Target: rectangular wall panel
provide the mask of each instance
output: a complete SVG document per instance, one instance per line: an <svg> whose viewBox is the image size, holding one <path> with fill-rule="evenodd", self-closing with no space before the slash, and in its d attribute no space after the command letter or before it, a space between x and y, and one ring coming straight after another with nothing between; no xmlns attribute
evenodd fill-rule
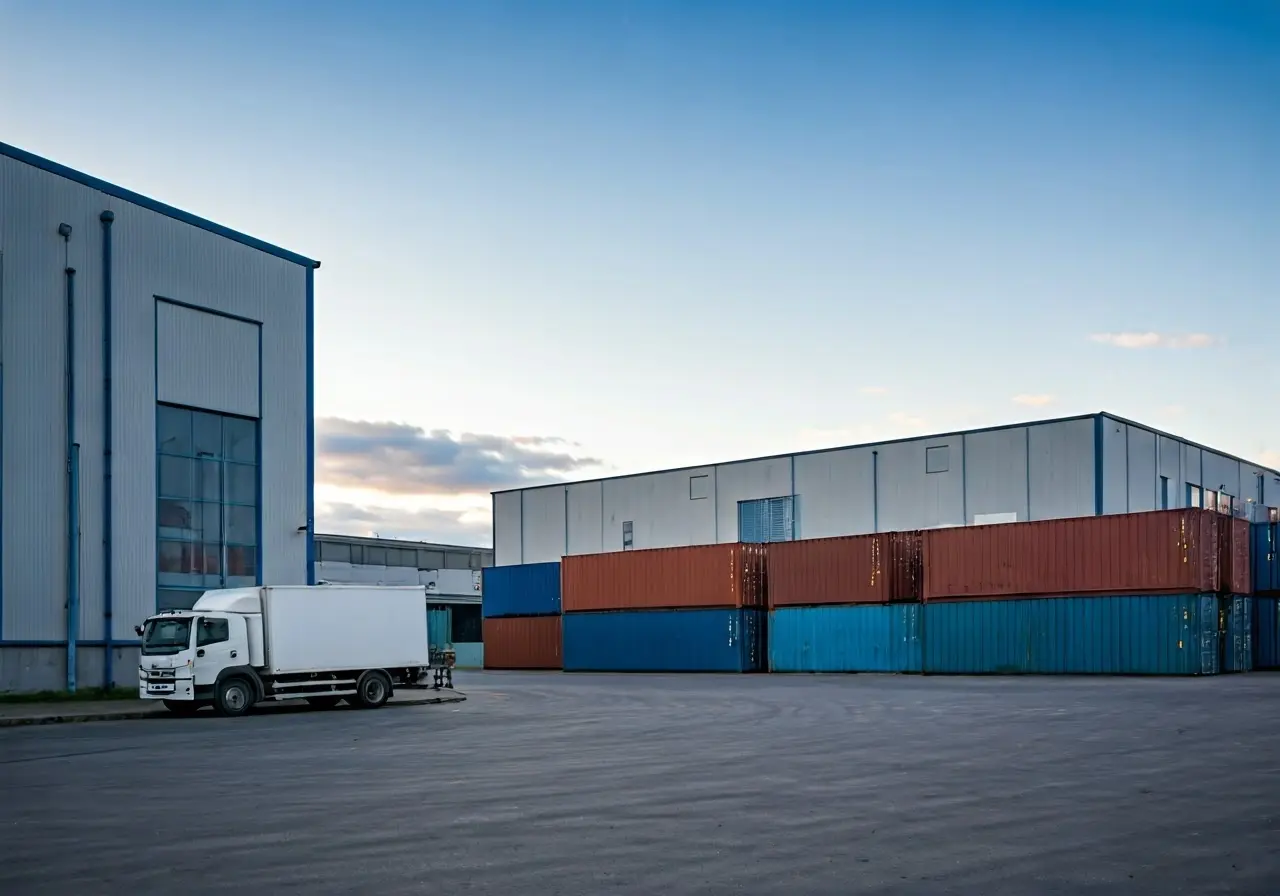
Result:
<svg viewBox="0 0 1280 896"><path fill-rule="evenodd" d="M1095 515L1095 456L1094 420L1089 418L1028 427L1028 473L1030 481L1030 514L1033 521Z"/></svg>
<svg viewBox="0 0 1280 896"><path fill-rule="evenodd" d="M820 538L871 533L874 526L872 463L871 449L857 448L798 455L795 459L796 498L795 505L797 538Z"/></svg>
<svg viewBox="0 0 1280 896"><path fill-rule="evenodd" d="M527 564L559 561L566 554L566 486L558 485L540 488L528 489L523 492L522 519L522 562Z"/></svg>
<svg viewBox="0 0 1280 896"><path fill-rule="evenodd" d="M567 554L583 554L598 553L603 550L603 483L598 481L568 485L568 537Z"/></svg>
<svg viewBox="0 0 1280 896"><path fill-rule="evenodd" d="M492 518L494 549L494 562L496 566L516 565L523 562L522 551L522 494L519 490L492 494Z"/></svg>
<svg viewBox="0 0 1280 896"><path fill-rule="evenodd" d="M1027 521L1029 517L1028 432L1026 426L969 434L964 441L966 523L973 523L976 516L992 514L1016 514L1015 521Z"/></svg>
<svg viewBox="0 0 1280 896"><path fill-rule="evenodd" d="M156 300L156 357L157 401L255 418L260 415L259 392L260 329L258 325L163 301Z"/></svg>

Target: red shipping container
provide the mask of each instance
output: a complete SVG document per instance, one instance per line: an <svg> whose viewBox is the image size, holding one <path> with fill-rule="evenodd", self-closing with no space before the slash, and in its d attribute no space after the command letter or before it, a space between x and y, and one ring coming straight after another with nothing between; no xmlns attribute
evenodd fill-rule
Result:
<svg viewBox="0 0 1280 896"><path fill-rule="evenodd" d="M768 548L768 586L770 607L920 601L923 575L921 532L910 531L773 543Z"/></svg>
<svg viewBox="0 0 1280 896"><path fill-rule="evenodd" d="M487 618L483 620L484 669L531 670L557 670L563 667L561 616Z"/></svg>
<svg viewBox="0 0 1280 896"><path fill-rule="evenodd" d="M1217 592L1220 582L1219 514L1203 510L1179 510L930 530L924 533L924 599L1023 597L1041 595L1103 595Z"/></svg>
<svg viewBox="0 0 1280 896"><path fill-rule="evenodd" d="M1220 589L1223 593L1246 595L1253 593L1250 546L1251 531L1249 522L1245 519L1231 518L1223 516L1219 524L1221 551L1220 559L1221 577Z"/></svg>
<svg viewBox="0 0 1280 896"><path fill-rule="evenodd" d="M569 556L563 557L561 569L562 612L657 609L722 608L767 608L766 549L765 545L736 543Z"/></svg>

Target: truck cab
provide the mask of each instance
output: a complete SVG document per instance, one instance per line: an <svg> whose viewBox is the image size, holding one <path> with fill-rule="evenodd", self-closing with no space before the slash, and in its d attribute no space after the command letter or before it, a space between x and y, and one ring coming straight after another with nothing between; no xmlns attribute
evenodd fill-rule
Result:
<svg viewBox="0 0 1280 896"><path fill-rule="evenodd" d="M238 613L211 611L170 611L151 617L140 627L142 640L139 675L139 696L144 699L161 699L169 709L178 713L193 712L215 700L219 684L229 671L261 664L261 617L257 616L259 655L255 664L249 633L254 617ZM251 694L229 696L251 698Z"/></svg>

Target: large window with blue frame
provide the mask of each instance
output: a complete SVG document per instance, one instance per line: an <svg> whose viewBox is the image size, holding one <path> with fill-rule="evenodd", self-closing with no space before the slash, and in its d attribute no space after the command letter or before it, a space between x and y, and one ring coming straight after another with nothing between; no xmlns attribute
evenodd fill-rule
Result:
<svg viewBox="0 0 1280 896"><path fill-rule="evenodd" d="M258 513L260 501L259 450L259 424L252 419L162 404L157 409L158 492L157 497L157 609L189 609L205 590L227 587L252 586L260 583Z"/></svg>

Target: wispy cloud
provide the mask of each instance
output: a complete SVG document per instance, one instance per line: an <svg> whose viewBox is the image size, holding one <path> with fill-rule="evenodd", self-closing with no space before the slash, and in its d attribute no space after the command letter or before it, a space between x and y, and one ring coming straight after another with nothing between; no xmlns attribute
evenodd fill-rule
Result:
<svg viewBox="0 0 1280 896"><path fill-rule="evenodd" d="M859 393L870 396L879 396L888 394L888 388L881 386L864 386L859 389Z"/></svg>
<svg viewBox="0 0 1280 896"><path fill-rule="evenodd" d="M1032 407L1044 407L1054 403L1057 400L1055 396L1048 394L1019 394L1012 397L1013 403L1020 405Z"/></svg>
<svg viewBox="0 0 1280 896"><path fill-rule="evenodd" d="M573 443L551 436L507 436L467 433L455 435L446 430L427 430L407 424L322 418L317 421L317 480L328 485L396 495L451 495L483 492L541 481L554 481L602 464L598 459L576 454Z"/></svg>
<svg viewBox="0 0 1280 896"><path fill-rule="evenodd" d="M1175 334L1167 334L1155 332L1105 332L1091 334L1089 338L1094 342L1119 348L1132 349L1165 348L1174 349L1207 348L1224 341L1219 337L1203 333Z"/></svg>
<svg viewBox="0 0 1280 896"><path fill-rule="evenodd" d="M317 531L328 534L340 534L394 538L483 547L491 546L491 514L486 510L451 511L432 508L409 509L338 502L317 505L316 514Z"/></svg>

